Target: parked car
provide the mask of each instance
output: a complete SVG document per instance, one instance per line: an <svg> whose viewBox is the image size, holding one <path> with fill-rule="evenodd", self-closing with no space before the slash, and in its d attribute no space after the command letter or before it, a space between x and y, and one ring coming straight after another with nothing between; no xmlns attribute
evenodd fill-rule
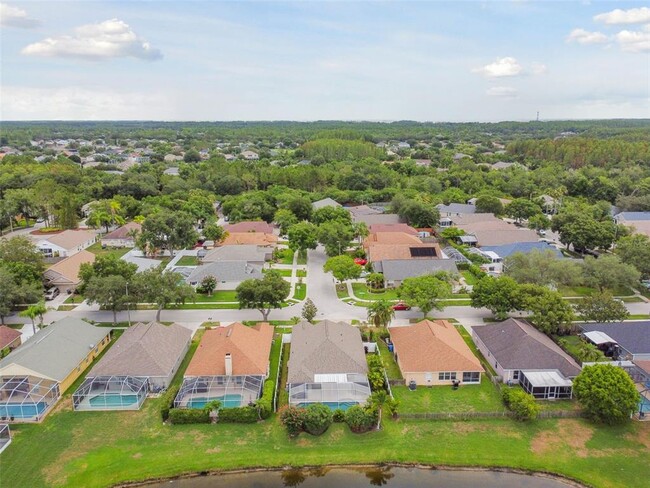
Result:
<svg viewBox="0 0 650 488"><path fill-rule="evenodd" d="M54 299L55 298L60 294L60 290L58 288L54 287L50 288L45 291L45 300L49 301Z"/></svg>
<svg viewBox="0 0 650 488"><path fill-rule="evenodd" d="M367 264L367 259L363 258L355 258L354 260L355 264L357 264L361 266L363 266Z"/></svg>
<svg viewBox="0 0 650 488"><path fill-rule="evenodd" d="M399 302L392 306L393 310L398 311L404 311L409 310L412 308L410 306L403 302Z"/></svg>
<svg viewBox="0 0 650 488"><path fill-rule="evenodd" d="M546 236L547 233L546 230L545 230L542 229L538 231L538 234L541 236Z"/></svg>

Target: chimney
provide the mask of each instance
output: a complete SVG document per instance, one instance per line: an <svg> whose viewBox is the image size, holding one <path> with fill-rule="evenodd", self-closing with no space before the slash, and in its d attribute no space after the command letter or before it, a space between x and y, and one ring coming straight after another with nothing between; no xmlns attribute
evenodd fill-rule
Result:
<svg viewBox="0 0 650 488"><path fill-rule="evenodd" d="M232 376L232 360L231 355L230 353L226 353L225 358L225 375L228 376Z"/></svg>

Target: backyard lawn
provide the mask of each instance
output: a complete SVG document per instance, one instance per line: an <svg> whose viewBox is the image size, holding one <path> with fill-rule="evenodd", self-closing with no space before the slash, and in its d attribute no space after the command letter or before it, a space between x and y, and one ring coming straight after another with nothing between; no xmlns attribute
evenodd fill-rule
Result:
<svg viewBox="0 0 650 488"><path fill-rule="evenodd" d="M463 270L462 272L461 270L461 274L465 279L465 281L467 285L475 285L478 281L478 279L474 274L467 270Z"/></svg>
<svg viewBox="0 0 650 488"><path fill-rule="evenodd" d="M398 365L397 364L392 353L388 349L387 344L382 340L378 340L379 349L380 353L387 375L389 379L402 379L402 375Z"/></svg>
<svg viewBox="0 0 650 488"><path fill-rule="evenodd" d="M554 336L554 338L565 351L569 354L575 358L579 358L581 356L580 351L580 347L584 344L586 344L579 336L575 335L569 336ZM610 359L605 356L602 352L593 347L592 349L598 352L598 359L591 359L591 361L609 361Z"/></svg>
<svg viewBox="0 0 650 488"><path fill-rule="evenodd" d="M439 413L456 412L460 413L471 412L500 412L505 410L500 393L487 377L482 377L481 385L462 385L456 391L450 386L417 387L417 391L410 391L407 386L392 386L393 395L400 401L399 413Z"/></svg>
<svg viewBox="0 0 650 488"><path fill-rule="evenodd" d="M399 299L397 293L395 289L387 289L381 292L377 293L370 291L368 287L365 283L352 283L352 286L354 293L358 298L368 300L378 300L383 299L388 300L395 301Z"/></svg>
<svg viewBox="0 0 650 488"><path fill-rule="evenodd" d="M184 256L180 258L180 259L176 264L176 266L197 266L201 263L199 263L199 259L195 256Z"/></svg>
<svg viewBox="0 0 650 488"><path fill-rule="evenodd" d="M284 264L291 265L293 262L294 251L293 251L289 249L281 249L277 251L277 254L279 258L278 263L280 264Z"/></svg>
<svg viewBox="0 0 650 488"><path fill-rule="evenodd" d="M598 291L594 288L592 288L583 286L576 286L572 287L559 287L558 290L564 297L577 297L588 296ZM617 296L631 296L635 294L630 288L624 287L611 290L612 295Z"/></svg>
<svg viewBox="0 0 650 488"><path fill-rule="evenodd" d="M217 290L211 295L207 295L198 293L196 297L196 302L237 302L237 296L235 290Z"/></svg>
<svg viewBox="0 0 650 488"><path fill-rule="evenodd" d="M128 248L114 248L110 247L102 248L101 244L102 243L98 242L87 248L87 251L91 252L98 256L103 255L113 255L119 258L131 250Z"/></svg>

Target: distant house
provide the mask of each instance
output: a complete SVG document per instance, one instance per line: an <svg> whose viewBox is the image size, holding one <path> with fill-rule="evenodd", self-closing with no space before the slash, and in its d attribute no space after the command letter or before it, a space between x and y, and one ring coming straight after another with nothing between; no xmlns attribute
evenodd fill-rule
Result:
<svg viewBox="0 0 650 488"><path fill-rule="evenodd" d="M315 325L303 322L293 326L291 337L291 353L288 364L287 386L290 404L304 407L314 403L322 403L334 410L340 408L345 409L353 405L365 403L371 392L367 376L368 370L364 349L359 330L346 323L325 320Z"/></svg>
<svg viewBox="0 0 650 488"><path fill-rule="evenodd" d="M189 348L192 335L191 330L178 324L166 325L155 322L138 323L126 329L122 335L92 369L82 384L73 395L73 410L139 410L149 391L157 392L169 386Z"/></svg>
<svg viewBox="0 0 650 488"><path fill-rule="evenodd" d="M433 162L429 159L416 159L415 162L416 166L423 167L430 167L432 163Z"/></svg>
<svg viewBox="0 0 650 488"><path fill-rule="evenodd" d="M26 342L0 361L0 420L40 421L51 409L61 396L75 381L110 342L110 328L96 327L80 319L68 317L52 324L31 337Z"/></svg>
<svg viewBox="0 0 650 488"><path fill-rule="evenodd" d="M514 166L516 167L520 167L525 169L526 168L518 163L499 161L491 165L492 170L503 170L508 169Z"/></svg>
<svg viewBox="0 0 650 488"><path fill-rule="evenodd" d="M253 151L249 150L246 150L241 152L241 157L246 160L258 160L259 158L259 154Z"/></svg>
<svg viewBox="0 0 650 488"><path fill-rule="evenodd" d="M214 262L203 264L194 268L186 279L187 283L195 287L199 286L205 277L212 276L217 280L218 285L217 289L234 290L243 281L247 279L261 279L263 276L261 267L250 264L245 261L214 261Z"/></svg>
<svg viewBox="0 0 650 488"><path fill-rule="evenodd" d="M268 233L254 232L241 232L237 233L233 232L229 232L229 235L221 242L220 246L245 245L268 246L272 246L277 243L278 239L276 235Z"/></svg>
<svg viewBox="0 0 650 488"><path fill-rule="evenodd" d="M170 163L171 161L171 163L184 160L183 159L183 156L171 154L168 154L164 156L164 161Z"/></svg>
<svg viewBox="0 0 650 488"><path fill-rule="evenodd" d="M462 153L455 153L453 157L454 162L455 161L459 161L465 159L472 159L474 158L470 155L469 155Z"/></svg>
<svg viewBox="0 0 650 488"><path fill-rule="evenodd" d="M134 234L140 233L142 229L142 225L135 222L130 222L103 236L100 240L102 246L109 247L123 248L126 247L131 248L135 247L135 239Z"/></svg>
<svg viewBox="0 0 650 488"><path fill-rule="evenodd" d="M7 349L11 351L17 347L20 346L22 334L19 330L13 329L5 325L0 325L0 351Z"/></svg>
<svg viewBox="0 0 650 488"><path fill-rule="evenodd" d="M635 361L650 361L650 321L625 321L627 322L609 323L583 324L581 328L586 339L593 343L610 356L615 359Z"/></svg>
<svg viewBox="0 0 650 488"><path fill-rule="evenodd" d="M614 219L617 224L624 225L632 229L633 233L645 234L650 238L650 212L620 212L615 215Z"/></svg>
<svg viewBox="0 0 650 488"><path fill-rule="evenodd" d="M449 205L441 204L435 205L442 217L446 216L447 217L457 216L467 214L473 214L477 211L475 205L468 204L454 203L450 203Z"/></svg>
<svg viewBox="0 0 650 488"><path fill-rule="evenodd" d="M178 167L172 167L165 169L163 172L164 175L173 176L178 176L180 175Z"/></svg>
<svg viewBox="0 0 650 488"><path fill-rule="evenodd" d="M42 252L45 257L66 257L71 256L91 246L97 239L97 235L93 232L82 230L67 230L54 234L40 240L36 243L36 247Z"/></svg>
<svg viewBox="0 0 650 488"><path fill-rule="evenodd" d="M85 263L91 264L95 261L96 255L90 252L83 250L54 264L47 269L44 274L44 279L49 286L55 286L62 291L73 290L80 284L81 280L79 276L80 266Z"/></svg>
<svg viewBox="0 0 650 488"><path fill-rule="evenodd" d="M402 223L397 223L395 224L371 224L369 227L369 231L371 234L387 232L396 232L403 233L416 236L419 234L418 230L406 224Z"/></svg>
<svg viewBox="0 0 650 488"><path fill-rule="evenodd" d="M524 320L511 318L498 324L473 327L472 336L477 347L505 383L519 383L525 391L540 399L572 398L572 379L580 373L580 366L565 352L546 335L536 329Z"/></svg>
<svg viewBox="0 0 650 488"><path fill-rule="evenodd" d="M326 207L342 207L340 204L331 198L328 197L314 202L312 204L312 208L315 210Z"/></svg>
<svg viewBox="0 0 650 488"><path fill-rule="evenodd" d="M243 244L235 246L225 246L217 247L207 252L202 259L202 263L207 263L221 261L245 261L250 264L261 266L272 258L272 248L253 244L249 245Z"/></svg>
<svg viewBox="0 0 650 488"><path fill-rule="evenodd" d="M196 351L185 372L183 383L174 402L175 408L203 408L209 401L220 400L224 408L245 406L255 401L261 396L264 382L269 375L269 359L274 333L273 327L263 322L251 327L245 326L240 323L234 323L226 327L220 327L206 330Z"/></svg>
<svg viewBox="0 0 650 488"><path fill-rule="evenodd" d="M263 221L243 221L237 223L224 225L224 230L230 233L240 233L253 232L262 233L273 234L275 228L270 224Z"/></svg>
<svg viewBox="0 0 650 488"><path fill-rule="evenodd" d="M387 243L373 245L366 247L366 253L368 261L372 263L377 263L386 260L416 260L439 259L443 258L443 253L437 243L428 243L394 244Z"/></svg>
<svg viewBox="0 0 650 488"><path fill-rule="evenodd" d="M422 242L417 236L409 233L401 232L379 232L375 233L371 233L364 239L363 246L366 249L374 245L389 244L421 244Z"/></svg>
<svg viewBox="0 0 650 488"><path fill-rule="evenodd" d="M557 248L552 246L548 243L543 241L539 242L518 242L496 246L483 246L476 251L491 261L489 264L481 265L481 268L485 271L499 273L503 272L503 261L508 257L517 253L528 254L534 251L544 252L545 251L551 251L558 258L563 258L563 254Z"/></svg>
<svg viewBox="0 0 650 488"><path fill-rule="evenodd" d="M420 386L447 385L457 381L463 384L479 384L484 369L478 359L469 348L460 334L452 324L443 320L434 321L424 320L416 324L402 327L394 327L390 329L390 335L394 348L394 354L398 365L407 384L413 381Z"/></svg>
<svg viewBox="0 0 650 488"><path fill-rule="evenodd" d="M523 229L496 217L490 213L476 213L474 214L467 214L450 217L452 225L464 231L466 235L459 239L464 243L470 243L465 241L471 237L473 245L486 246L497 246L516 243L529 242L539 242L539 237L536 232L530 229Z"/></svg>

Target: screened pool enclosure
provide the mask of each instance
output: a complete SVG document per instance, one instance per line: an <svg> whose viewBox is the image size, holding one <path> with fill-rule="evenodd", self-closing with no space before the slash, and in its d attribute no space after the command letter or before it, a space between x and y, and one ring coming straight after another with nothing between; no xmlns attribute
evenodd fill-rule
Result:
<svg viewBox="0 0 650 488"><path fill-rule="evenodd" d="M149 390L147 378L130 376L97 376L87 378L73 395L73 408L77 411L108 410L139 410Z"/></svg>
<svg viewBox="0 0 650 488"><path fill-rule="evenodd" d="M0 384L0 421L40 421L59 398L59 387L56 381L33 376L13 376L11 377L3 377Z"/></svg>
<svg viewBox="0 0 650 488"><path fill-rule="evenodd" d="M202 376L185 378L174 402L175 408L203 408L207 403L217 400L222 401L222 408L232 408L244 406L254 402L260 397L264 382L264 376L245 375L247 376Z"/></svg>
<svg viewBox="0 0 650 488"><path fill-rule="evenodd" d="M365 403L371 392L370 386L366 375L360 374L315 374L315 383L295 383L289 385L289 404L305 407L312 403L322 403L333 409L346 409L353 405Z"/></svg>

